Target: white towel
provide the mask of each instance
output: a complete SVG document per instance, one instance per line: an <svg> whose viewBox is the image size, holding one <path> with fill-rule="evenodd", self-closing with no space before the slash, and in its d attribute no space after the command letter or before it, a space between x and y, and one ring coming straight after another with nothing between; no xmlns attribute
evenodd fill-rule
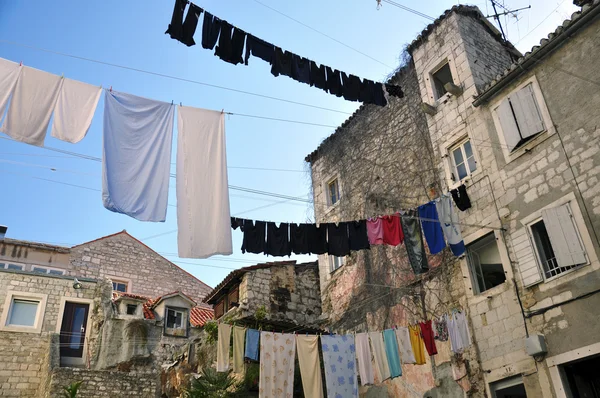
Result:
<svg viewBox="0 0 600 398"><path fill-rule="evenodd" d="M270 397L292 397L294 384L295 359L296 349L296 340L294 334L284 334L269 332L261 332L260 341L260 361L259 398Z"/></svg>
<svg viewBox="0 0 600 398"><path fill-rule="evenodd" d="M217 372L224 372L228 371L230 367L229 364L230 354L229 356L230 348L230 344L232 327L229 324L219 323L218 326L217 359L217 364L216 368Z"/></svg>
<svg viewBox="0 0 600 398"><path fill-rule="evenodd" d="M128 215L138 220L159 222L165 221L168 201L174 108L171 104L152 100L123 93L106 90L103 135L103 185L102 194L104 207L112 211Z"/></svg>
<svg viewBox="0 0 600 398"><path fill-rule="evenodd" d="M410 339L409 329L405 327L400 327L396 329L396 336L400 353L401 360L403 364L415 364L416 362Z"/></svg>
<svg viewBox="0 0 600 398"><path fill-rule="evenodd" d="M372 356L369 344L369 339L367 333L358 333L355 335L356 353L358 362L358 366L361 382L363 386L374 383L374 379L372 363Z"/></svg>
<svg viewBox="0 0 600 398"><path fill-rule="evenodd" d="M379 377L381 382L391 377L391 375L387 358L382 332L368 332L371 341L375 362Z"/></svg>
<svg viewBox="0 0 600 398"><path fill-rule="evenodd" d="M63 82L54 112L54 116L51 135L56 138L72 143L76 143L83 139L87 133L89 128L101 94L101 87L92 85L74 80L65 78Z"/></svg>
<svg viewBox="0 0 600 398"><path fill-rule="evenodd" d="M232 254L232 240L228 186L224 117L221 112L181 106L178 109L178 139L176 179L177 189L178 251L178 256L182 258L206 258L216 254L227 255Z"/></svg>
<svg viewBox="0 0 600 398"><path fill-rule="evenodd" d="M23 67L17 81L7 114L3 131L13 139L37 146L43 146L49 122L53 112L63 79L59 76L50 73L27 67Z"/></svg>
<svg viewBox="0 0 600 398"><path fill-rule="evenodd" d="M22 68L19 64L0 58L0 121L1 121L10 97L13 93L14 89Z"/></svg>

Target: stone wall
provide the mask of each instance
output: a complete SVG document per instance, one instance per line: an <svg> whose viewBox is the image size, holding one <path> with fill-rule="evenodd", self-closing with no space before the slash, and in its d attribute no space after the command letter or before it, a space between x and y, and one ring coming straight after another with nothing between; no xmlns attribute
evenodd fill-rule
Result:
<svg viewBox="0 0 600 398"><path fill-rule="evenodd" d="M96 398L105 397L110 398L114 397L131 398L151 398L160 396L160 373L150 370L134 370L129 372L109 371L90 370L75 368L55 368L51 375L51 381L49 391L45 397L50 398L63 398L63 387L77 381L83 382L79 390L78 398Z"/></svg>
<svg viewBox="0 0 600 398"><path fill-rule="evenodd" d="M47 369L52 341L56 344L56 339L52 340L52 334L56 333L61 301L62 297L94 299L97 293L97 283L82 281L82 289L73 289L73 280L69 278L46 276L35 274L0 270L0 311L7 309L10 304L6 302L7 294L10 291L47 294L47 301L42 326L41 333L32 333L0 331L0 384L2 396L27 397L36 397L43 383L44 373Z"/></svg>
<svg viewBox="0 0 600 398"><path fill-rule="evenodd" d="M176 291L181 291L199 303L212 290L209 286L161 256L125 232L116 234L71 248L71 261L70 274L95 278L106 278L128 282L130 286L130 293L138 294L154 298L158 296Z"/></svg>

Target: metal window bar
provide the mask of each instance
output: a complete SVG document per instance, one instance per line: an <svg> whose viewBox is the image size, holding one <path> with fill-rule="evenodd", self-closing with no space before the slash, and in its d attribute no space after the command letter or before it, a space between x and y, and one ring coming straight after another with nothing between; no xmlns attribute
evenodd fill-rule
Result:
<svg viewBox="0 0 600 398"><path fill-rule="evenodd" d="M573 265L560 267L555 257L549 259L544 263L545 273L546 278L551 278L559 275L564 272L579 266L580 265Z"/></svg>

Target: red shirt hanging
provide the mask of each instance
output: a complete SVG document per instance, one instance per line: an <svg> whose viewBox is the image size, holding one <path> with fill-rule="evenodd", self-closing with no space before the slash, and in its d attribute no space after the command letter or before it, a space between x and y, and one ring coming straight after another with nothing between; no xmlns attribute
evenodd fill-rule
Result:
<svg viewBox="0 0 600 398"><path fill-rule="evenodd" d="M403 243L404 239L404 235L401 226L400 221L400 217L399 213L395 213L397 214L384 216L381 218L383 226L383 242L389 245L396 246Z"/></svg>
<svg viewBox="0 0 600 398"><path fill-rule="evenodd" d="M432 327L432 321L428 319L425 323L421 322L419 324L426 349L430 356L437 354L437 349L435 344L433 328Z"/></svg>

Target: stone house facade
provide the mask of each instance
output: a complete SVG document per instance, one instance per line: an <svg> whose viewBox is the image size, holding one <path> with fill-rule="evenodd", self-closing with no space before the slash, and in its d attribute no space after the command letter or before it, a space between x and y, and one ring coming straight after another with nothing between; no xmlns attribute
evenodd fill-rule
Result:
<svg viewBox="0 0 600 398"><path fill-rule="evenodd" d="M470 385L468 396L503 396L509 393L537 397L585 396L598 381L588 370L594 368L600 348L598 313L600 207L598 178L600 157L597 85L600 77L596 63L600 48L600 1L590 1L530 52L522 56L498 34L476 7L456 6L434 21L407 49L409 60L391 80L405 88L405 99L392 99L385 109L363 106L307 159L311 164L316 221L325 222L363 218L419 204L465 183L473 206L460 214L467 255L455 261L439 262L446 271L425 278L421 286L425 313L436 316L436 306L446 310L453 305L463 308L469 317L474 345L461 356L468 366ZM402 248L377 248L369 253L354 253L344 259L319 258L324 312L339 330L369 330L414 322L398 304L415 293L408 269L404 281L389 274L402 272ZM414 366L407 364L405 377L371 387L401 396L463 396L438 354L420 379L413 376ZM416 150L413 141L424 133L428 142L420 152L432 165L431 169L420 165L423 178L405 171L408 160ZM356 312L351 300L367 299L366 284L387 286L388 291L371 289L372 301ZM398 201L390 208L372 206L385 202L386 191ZM442 283L447 294L441 296L429 287L433 283ZM339 187L340 197L330 200L332 180ZM411 123L403 108L412 103L412 119L421 123ZM525 344L541 340L547 352ZM387 250L393 258L377 259ZM450 364L456 363L456 355L449 355ZM377 269L384 268L372 282Z"/></svg>
<svg viewBox="0 0 600 398"><path fill-rule="evenodd" d="M232 271L211 293L207 295L204 301L213 306L215 319L219 320L226 319L238 322L242 324L254 325L258 321L269 325L279 330L280 326L286 329L303 330L316 328L321 314L321 300L320 296L318 267L316 262L297 264L295 260L259 264ZM261 315L256 315L261 312L265 313Z"/></svg>

